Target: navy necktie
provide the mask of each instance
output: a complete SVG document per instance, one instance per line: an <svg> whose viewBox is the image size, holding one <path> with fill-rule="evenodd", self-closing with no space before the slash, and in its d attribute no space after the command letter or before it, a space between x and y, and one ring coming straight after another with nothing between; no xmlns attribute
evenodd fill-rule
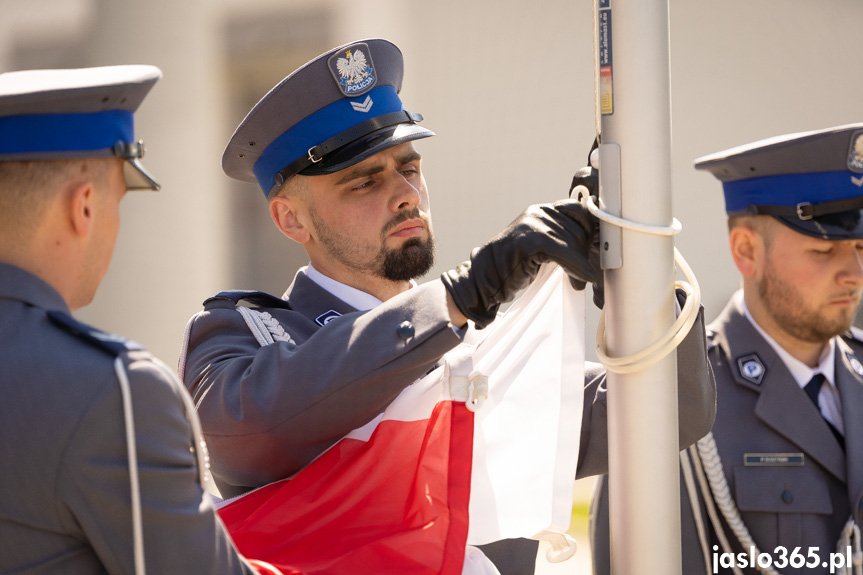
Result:
<svg viewBox="0 0 863 575"><path fill-rule="evenodd" d="M821 387L826 381L825 376L821 373L816 373L803 389L820 413L820 408L818 400ZM825 422L843 449L844 451L845 445L844 438L840 432L828 421L824 419Z"/></svg>
<svg viewBox="0 0 863 575"><path fill-rule="evenodd" d="M803 389L816 407L820 410L818 398L821 387L826 380L825 376L821 373L816 373Z"/></svg>

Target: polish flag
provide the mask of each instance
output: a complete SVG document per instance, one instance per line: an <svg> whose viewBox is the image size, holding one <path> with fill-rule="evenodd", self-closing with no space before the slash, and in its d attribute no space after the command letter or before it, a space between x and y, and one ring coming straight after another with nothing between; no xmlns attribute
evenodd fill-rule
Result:
<svg viewBox="0 0 863 575"><path fill-rule="evenodd" d="M376 419L345 437L292 478L262 487L226 504L218 511L243 556L272 564L287 575L362 575L366 574L445 575L496 573L494 566L469 544L478 545L510 537L548 537L565 532L569 526L582 411L584 341L583 334L584 296L570 288L567 277L557 266L544 266L537 279L502 317L445 356L444 364L409 387Z"/></svg>

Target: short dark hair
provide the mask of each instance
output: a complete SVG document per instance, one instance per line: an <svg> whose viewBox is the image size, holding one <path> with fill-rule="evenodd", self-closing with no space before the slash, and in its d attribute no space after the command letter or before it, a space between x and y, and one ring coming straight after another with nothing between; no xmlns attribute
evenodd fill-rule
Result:
<svg viewBox="0 0 863 575"><path fill-rule="evenodd" d="M107 176L107 162L90 159L26 161L0 161L0 226L7 241L23 241L29 233L36 229L44 216L51 198L61 187L63 183L75 178L83 178L100 181Z"/></svg>
<svg viewBox="0 0 863 575"><path fill-rule="evenodd" d="M772 216L764 215L743 215L741 216L732 216L728 218L727 223L729 232L738 227L745 227L752 230L761 236L764 240L765 246L769 248L774 236L773 225L778 223Z"/></svg>

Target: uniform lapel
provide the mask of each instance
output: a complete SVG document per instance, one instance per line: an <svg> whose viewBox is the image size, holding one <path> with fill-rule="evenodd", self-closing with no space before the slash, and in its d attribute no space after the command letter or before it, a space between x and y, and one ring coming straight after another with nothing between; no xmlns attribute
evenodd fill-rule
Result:
<svg viewBox="0 0 863 575"><path fill-rule="evenodd" d="M744 315L738 304L728 315L725 342L730 352L729 356L734 365L730 366L735 382L759 393L754 414L768 426L791 442L841 480L845 482L846 474L844 453L818 411L797 384L782 361ZM742 376L737 360L756 354L765 368L759 384Z"/></svg>
<svg viewBox="0 0 863 575"><path fill-rule="evenodd" d="M290 301L294 309L319 325L324 325L329 319L357 311L357 310L321 287L306 276L301 269L296 275L292 284L281 298Z"/></svg>
<svg viewBox="0 0 863 575"><path fill-rule="evenodd" d="M851 347L840 338L837 338L836 377L836 384L839 392L842 405L844 429L845 433L848 481L851 509L856 510L863 495L863 414L860 409L863 404L863 376L858 371L863 371L863 366Z"/></svg>

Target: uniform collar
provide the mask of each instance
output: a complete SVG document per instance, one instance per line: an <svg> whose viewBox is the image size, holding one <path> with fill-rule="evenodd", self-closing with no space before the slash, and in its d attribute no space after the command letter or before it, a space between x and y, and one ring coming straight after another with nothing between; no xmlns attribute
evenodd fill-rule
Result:
<svg viewBox="0 0 863 575"><path fill-rule="evenodd" d="M757 329L755 324L745 317L741 297L733 297L721 314L709 327L714 345L721 347L728 359L729 374L732 382L758 394L754 404L753 414L768 427L787 439L841 480L845 482L847 472L845 454L826 425L822 425L822 418L805 393L793 392L795 388L799 389L787 366L776 351ZM747 365L756 367L748 372L743 368ZM718 365L712 361L715 370Z"/></svg>
<svg viewBox="0 0 863 575"><path fill-rule="evenodd" d="M47 310L56 310L70 314L68 306L60 294L50 285L38 277L14 265L0 262L0 299L8 299L17 300Z"/></svg>
<svg viewBox="0 0 863 575"><path fill-rule="evenodd" d="M351 306L359 311L367 311L378 306L383 302L374 296L362 291L337 281L323 274L314 268L311 263L304 270L307 277L328 292ZM411 280L411 289L417 285L415 281Z"/></svg>
<svg viewBox="0 0 863 575"><path fill-rule="evenodd" d="M819 373L823 374L830 385L835 388L835 338L831 338L825 347L819 359L819 364L814 368L808 366L790 354L767 333L754 319L748 309L742 292L738 292L735 296L739 298L739 303L744 315L756 330L772 348L783 362L800 388L805 387L815 374Z"/></svg>

